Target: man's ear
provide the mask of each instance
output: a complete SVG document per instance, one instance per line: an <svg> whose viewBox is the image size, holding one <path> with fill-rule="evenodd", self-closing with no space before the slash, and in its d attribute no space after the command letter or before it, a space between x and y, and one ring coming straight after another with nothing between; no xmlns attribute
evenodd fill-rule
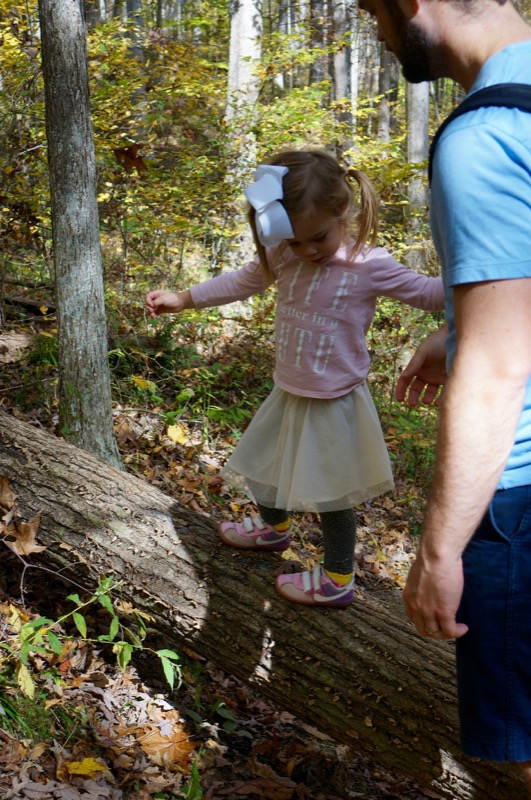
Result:
<svg viewBox="0 0 531 800"><path fill-rule="evenodd" d="M422 0L397 0L397 4L405 18L405 19L409 20L415 17L419 10Z"/></svg>

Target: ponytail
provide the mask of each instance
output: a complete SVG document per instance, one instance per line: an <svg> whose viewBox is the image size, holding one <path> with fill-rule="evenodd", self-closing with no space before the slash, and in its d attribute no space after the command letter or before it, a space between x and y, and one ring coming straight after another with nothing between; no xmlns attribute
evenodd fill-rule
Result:
<svg viewBox="0 0 531 800"><path fill-rule="evenodd" d="M356 169L349 167L347 171L347 176L357 181L360 191L360 207L355 216L355 220L358 230L354 251L354 255L358 254L361 249L367 244L371 247L375 247L379 226L378 203L377 195L372 183L364 173Z"/></svg>

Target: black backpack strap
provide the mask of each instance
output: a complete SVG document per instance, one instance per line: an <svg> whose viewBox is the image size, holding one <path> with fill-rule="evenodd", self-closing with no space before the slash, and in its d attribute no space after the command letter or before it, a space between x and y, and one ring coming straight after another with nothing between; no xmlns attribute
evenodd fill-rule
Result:
<svg viewBox="0 0 531 800"><path fill-rule="evenodd" d="M531 84L504 83L492 85L471 94L446 118L436 132L430 146L429 155L428 177L431 184L432 176L432 163L436 147L441 135L448 125L457 117L476 109L487 106L494 106L512 108L518 108L531 113Z"/></svg>

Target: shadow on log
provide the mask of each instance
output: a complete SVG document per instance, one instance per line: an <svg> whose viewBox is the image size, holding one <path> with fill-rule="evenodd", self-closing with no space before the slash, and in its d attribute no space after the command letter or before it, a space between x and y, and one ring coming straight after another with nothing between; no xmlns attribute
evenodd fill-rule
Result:
<svg viewBox="0 0 531 800"><path fill-rule="evenodd" d="M254 687L262 695L376 762L453 800L516 800L525 794L519 779L502 765L492 765L463 757L459 745L452 643L426 641L417 636L405 618L398 592L359 591L353 606L342 611L291 606L275 594L272 577L276 555L235 552L219 543L211 523L136 477L121 472L57 438L0 412L0 474L7 477L18 497L19 512L27 518L42 513L38 539L49 548L42 555L86 584L112 572L124 582L124 592L137 608L154 616L157 628L174 644L184 644Z"/></svg>

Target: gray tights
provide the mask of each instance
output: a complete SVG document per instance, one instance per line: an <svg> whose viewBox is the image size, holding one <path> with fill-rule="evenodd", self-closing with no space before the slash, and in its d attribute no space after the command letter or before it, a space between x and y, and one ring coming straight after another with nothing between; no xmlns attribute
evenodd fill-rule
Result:
<svg viewBox="0 0 531 800"><path fill-rule="evenodd" d="M323 567L328 571L343 574L348 574L354 571L354 554L356 535L356 519L352 508L337 511L319 513L323 533L324 555ZM263 506L258 503L258 509L263 520L268 524L273 526L286 521L289 517L288 513L284 510Z"/></svg>

